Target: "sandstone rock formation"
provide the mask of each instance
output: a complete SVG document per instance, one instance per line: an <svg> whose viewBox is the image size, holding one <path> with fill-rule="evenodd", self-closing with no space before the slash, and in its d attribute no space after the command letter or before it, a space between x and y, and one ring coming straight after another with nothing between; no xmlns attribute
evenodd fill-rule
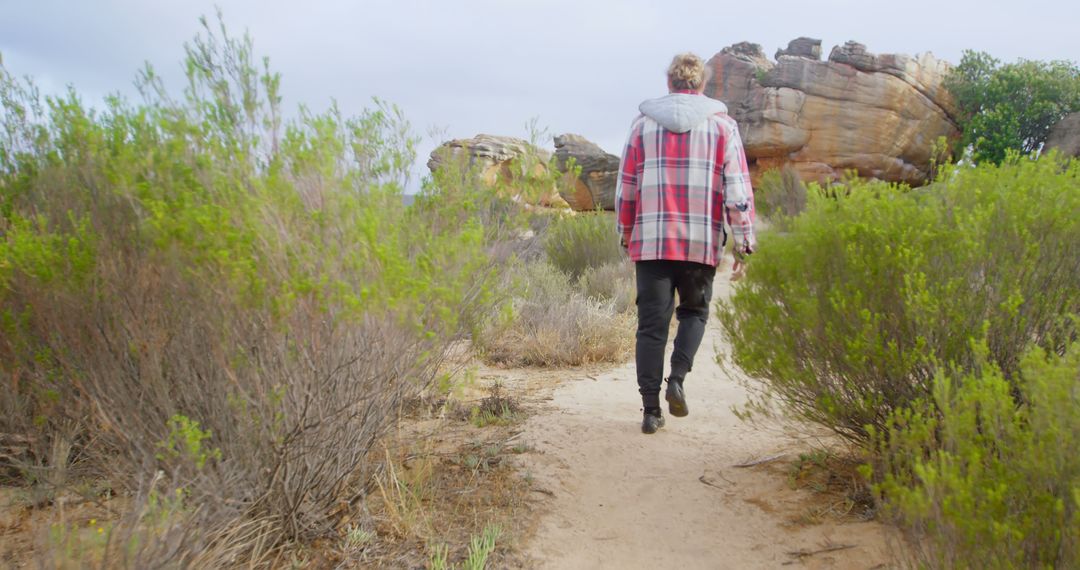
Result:
<svg viewBox="0 0 1080 570"><path fill-rule="evenodd" d="M521 157L530 152L544 163L550 158L550 154L521 139L510 137L480 134L470 139L456 139L444 143L433 151L427 164L432 172L451 164L475 169L484 182L493 184L502 176L511 176L510 163L516 158Z"/></svg>
<svg viewBox="0 0 1080 570"><path fill-rule="evenodd" d="M536 147L524 140L518 138L480 134L470 139L455 139L442 144L433 151L427 164L432 172L449 167L460 169L463 175L473 172L484 184L493 185L501 181L513 192L515 183L525 174L545 175L551 158L551 152ZM569 208L568 204L553 187L539 198L538 204L546 207Z"/></svg>
<svg viewBox="0 0 1080 570"><path fill-rule="evenodd" d="M819 60L821 55L821 41L819 40L805 37L801 37L791 41L786 49L779 49L774 57L778 60L783 56L807 57L814 60Z"/></svg>
<svg viewBox="0 0 1080 570"><path fill-rule="evenodd" d="M1080 111L1069 115L1052 128L1045 144L1047 148L1055 148L1060 152L1068 156L1076 157L1080 157Z"/></svg>
<svg viewBox="0 0 1080 570"><path fill-rule="evenodd" d="M614 209L616 183L620 158L605 151L597 145L577 134L565 134L554 137L556 164L560 171L566 172L569 159L573 159L580 172L576 179L570 182L571 192L564 192L562 195L574 210Z"/></svg>
<svg viewBox="0 0 1080 570"><path fill-rule="evenodd" d="M926 182L933 145L939 137L958 137L955 103L942 85L949 66L928 54L916 57L869 53L863 45L851 41L832 50L827 61L820 61L820 40L799 38L777 53L777 62L769 61L759 45L744 42L725 48L707 62L713 73L704 93L725 102L740 128L751 169L755 174L790 163L804 180L826 181L841 177L847 169L856 171L861 176L916 185Z"/></svg>

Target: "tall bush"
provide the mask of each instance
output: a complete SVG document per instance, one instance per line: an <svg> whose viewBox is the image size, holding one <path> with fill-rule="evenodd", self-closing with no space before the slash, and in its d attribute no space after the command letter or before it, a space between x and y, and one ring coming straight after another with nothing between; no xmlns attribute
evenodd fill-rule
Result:
<svg viewBox="0 0 1080 570"><path fill-rule="evenodd" d="M782 169L772 169L765 172L760 180L755 186L755 207L758 213L772 221L783 221L799 214L806 208L807 196L807 190L794 168L786 164Z"/></svg>
<svg viewBox="0 0 1080 570"><path fill-rule="evenodd" d="M1072 343L1062 355L1035 348L1021 360L1019 380L1009 381L992 364L965 376L942 372L936 375L931 402L919 402L892 415L886 431L875 438L881 458L878 491L898 519L913 531L912 550L921 568L1074 568L1080 565L1080 458L1073 452L1080 444L1080 343Z"/></svg>
<svg viewBox="0 0 1080 570"><path fill-rule="evenodd" d="M30 447L14 466L41 492L53 493L75 477L89 476L135 498L109 547L106 566L203 567L264 562L280 546L330 535L342 511L361 502L371 469L368 452L390 424L402 399L431 381L450 345L490 311L495 267L488 253L492 234L481 215L461 216L460 201L480 196L444 181L432 182L419 206L403 208L401 193L416 153L407 123L395 107L381 102L357 117L301 110L293 121L282 118L279 75L256 63L250 39L204 23L204 32L187 45L188 88L176 98L149 66L139 76L140 103L110 97L103 110L88 110L75 92L42 99L33 87L0 68L0 369L10 388L0 391L0 434L18 434Z"/></svg>
<svg viewBox="0 0 1080 570"><path fill-rule="evenodd" d="M976 361L972 341L989 346L989 359L1011 380L1015 375L1019 360L1028 345L1058 346L1071 330L1062 317L1080 308L1080 164L1064 164L1053 156L1035 160L1016 156L1002 164L948 169L931 188L915 190L873 182L854 182L847 193L812 191L806 213L791 221L789 233L764 236L750 272L729 301L720 304L720 320L731 341L734 362L760 381L750 383L758 404L778 403L806 419L818 422L855 441L866 442L868 425L883 430L893 411L931 394L936 366L946 362L969 371Z"/></svg>
<svg viewBox="0 0 1080 570"><path fill-rule="evenodd" d="M595 269L607 264L621 261L626 258L617 236L614 217L605 211L593 213L581 213L556 219L548 227L545 239L545 247L548 258L554 266L576 279L591 268Z"/></svg>

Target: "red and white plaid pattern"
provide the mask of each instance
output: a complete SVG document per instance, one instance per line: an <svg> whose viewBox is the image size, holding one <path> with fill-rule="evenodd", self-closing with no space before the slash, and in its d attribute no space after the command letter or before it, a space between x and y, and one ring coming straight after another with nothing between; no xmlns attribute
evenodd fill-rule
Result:
<svg viewBox="0 0 1080 570"><path fill-rule="evenodd" d="M690 261L715 266L721 260L725 220L731 228L736 246L752 251L755 244L753 195L745 155L736 123L728 114L719 113L709 117L686 133L671 132L647 116L641 114L634 122L622 156L615 203L618 230L628 247L628 253L633 261L660 260Z"/></svg>

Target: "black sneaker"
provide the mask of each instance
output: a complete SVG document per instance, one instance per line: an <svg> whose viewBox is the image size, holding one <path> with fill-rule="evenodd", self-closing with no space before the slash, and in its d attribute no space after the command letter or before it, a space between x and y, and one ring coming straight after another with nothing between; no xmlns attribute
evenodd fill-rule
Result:
<svg viewBox="0 0 1080 570"><path fill-rule="evenodd" d="M667 387L665 397L669 405L669 412L672 416L679 417L684 417L688 415L688 408L686 403L685 394L681 379L667 378Z"/></svg>
<svg viewBox="0 0 1080 570"><path fill-rule="evenodd" d="M645 411L643 417L642 428L642 432L646 434L652 434L665 425L665 421L661 412L658 410L654 412Z"/></svg>

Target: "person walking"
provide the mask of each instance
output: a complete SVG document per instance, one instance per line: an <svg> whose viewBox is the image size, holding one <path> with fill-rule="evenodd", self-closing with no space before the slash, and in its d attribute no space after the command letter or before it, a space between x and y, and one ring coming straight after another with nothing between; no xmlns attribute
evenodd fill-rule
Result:
<svg viewBox="0 0 1080 570"><path fill-rule="evenodd" d="M636 372L644 410L642 432L650 435L666 424L658 400L664 372L664 355L673 310L678 320L665 396L671 416L684 417L689 413L683 384L702 339L710 310L713 280L727 240L726 224L730 227L736 259L741 263L755 248L753 195L745 156L736 121L729 116L725 104L703 95L707 71L702 58L687 52L674 57L667 71L669 95L645 101L639 107L640 115L633 121L621 161L615 200L618 232L636 271L638 322L636 337ZM680 304L674 308L674 295L677 290Z"/></svg>

